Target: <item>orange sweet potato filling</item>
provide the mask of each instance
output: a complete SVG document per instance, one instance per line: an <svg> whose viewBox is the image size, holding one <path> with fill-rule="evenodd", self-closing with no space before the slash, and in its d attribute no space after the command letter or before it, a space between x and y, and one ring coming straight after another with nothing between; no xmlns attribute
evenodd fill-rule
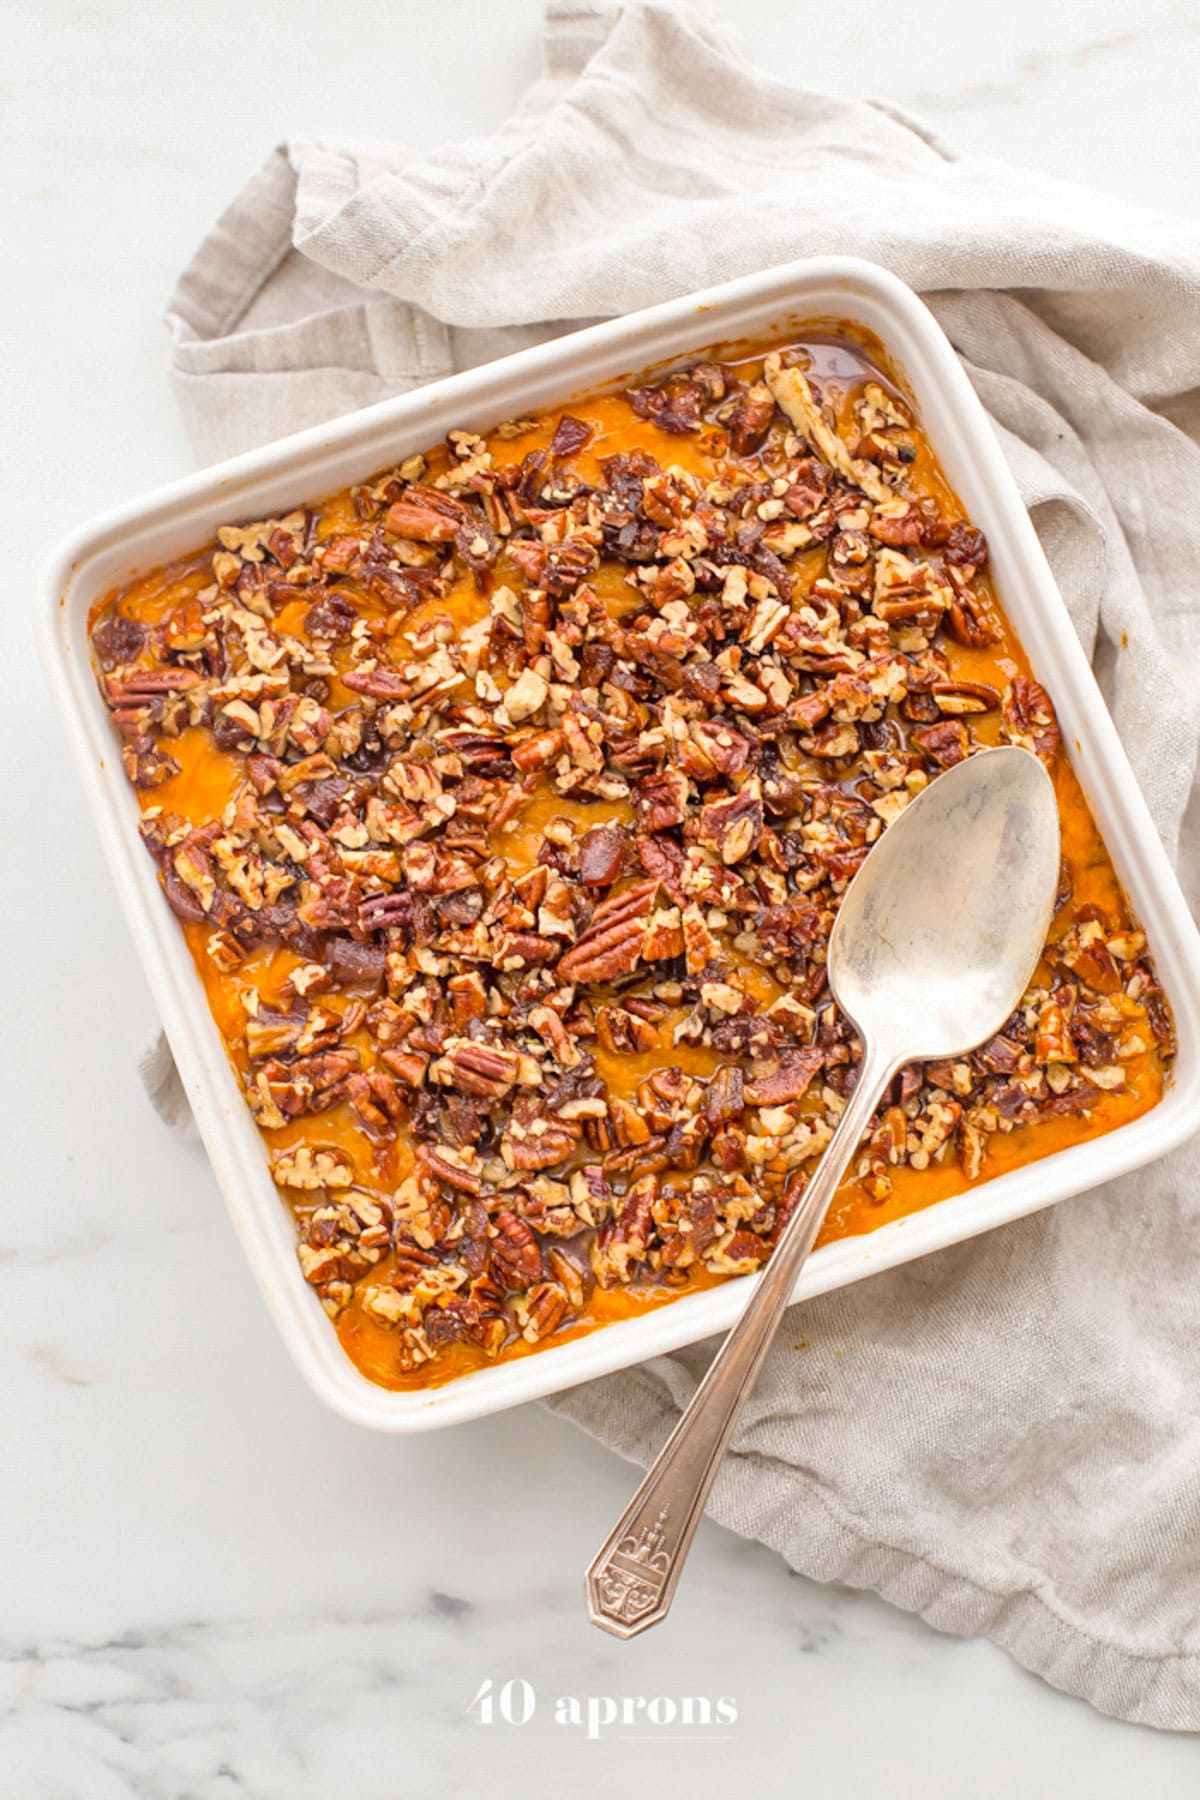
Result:
<svg viewBox="0 0 1200 1800"><path fill-rule="evenodd" d="M1169 1046L1153 1033L1136 995L1120 1003L1140 1035L1127 1043L1119 1088L1098 1092L1085 1110L1059 1110L987 1135L973 1178L981 1181L1118 1126L1152 1108L1162 1094ZM574 481L603 485L608 459L642 450L664 470L684 470L706 484L733 480L739 464L719 426L681 433L635 412L623 394L572 401L569 414L589 428L586 443L569 457ZM182 925L233 1066L249 1088L254 1075L245 1040L248 989L269 1009L288 1007L290 978L309 959L280 941L250 945L234 964L214 953L212 920L191 918ZM237 806L248 776L244 748L219 748L206 721L156 736L179 770L137 791L146 816L203 827ZM371 1381L397 1388L444 1382L487 1363L489 1350L467 1336L408 1366L398 1354L397 1327L362 1304L362 1291L386 1286L397 1265L390 1247L336 1309L336 1328L347 1354ZM1066 754L1049 755L1062 820L1065 888L1070 894L1055 922L1052 943L1083 919L1101 920L1107 935L1134 932L1130 911ZM403 1118L385 1130L371 1129L345 1099L325 1110L259 1126L273 1157L290 1146L316 1143L342 1153L363 1192L387 1200L414 1169L414 1145ZM918 1168L902 1159L874 1183L858 1168L842 1185L819 1241L867 1232L963 1190L969 1180L951 1137ZM549 825L570 820L580 838L602 821L629 828L635 816L631 799L564 796L548 768L536 772L489 844L514 878L539 867ZM213 545L193 557L146 574L97 608L95 626L119 616L173 635L185 668L189 643L203 639L212 581ZM889 395L904 392L882 349L845 327L825 326L800 333L785 357L807 367L846 442L855 440L865 380L882 380ZM544 1338L510 1333L499 1354L518 1357L728 1277L696 1261L681 1269L643 1269L609 1287L588 1280L586 1300ZM593 1041L595 1068L609 1095L636 1105L639 1089L654 1072L668 1066L706 1082L726 1058L711 1042L673 1041L689 1005L682 999L649 1024L644 1047L612 1051ZM973 646L941 631L935 641L951 680L985 684L1001 693L1032 672L983 569L973 581L1002 628L998 641ZM455 637L489 616L490 594L500 579L527 591L504 553L482 583L456 561L439 592L406 611L401 626L409 638L430 626ZM902 487L910 502L930 498L946 521L965 517L919 427L904 435L915 451ZM725 945L727 978L763 1012L787 986L761 959ZM486 440L496 468L512 465L549 446L560 416L556 411L509 436L493 434ZM603 555L586 579L612 620L626 618L633 604L628 564ZM315 508L314 541L329 543L361 528L361 513L348 489ZM270 608L273 633L303 641L310 594L302 587ZM362 701L340 678L353 667L349 647L338 644L324 706L333 713ZM999 707L968 717L971 746L1005 741L1011 721ZM825 570L825 544L796 552L789 571L800 592ZM762 374L764 351L724 357L731 381L752 385ZM362 1022L339 1045L369 1062L377 1046ZM134 666L161 668L168 660L160 634L136 653ZM321 1004L343 1006L357 991L351 981L321 991ZM1050 990L1062 976L1049 955L1034 986ZM314 1203L311 1191L289 1194L303 1226ZM852 789L863 773L853 761L836 770L836 779ZM830 772L809 759L808 770L826 780ZM444 466L444 451L430 454L430 469ZM800 1108L820 1110L815 1091Z"/></svg>

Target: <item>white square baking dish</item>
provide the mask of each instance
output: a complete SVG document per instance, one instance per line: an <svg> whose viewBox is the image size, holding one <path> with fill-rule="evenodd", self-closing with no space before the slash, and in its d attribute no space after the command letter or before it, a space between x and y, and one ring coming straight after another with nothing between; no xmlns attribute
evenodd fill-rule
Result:
<svg viewBox="0 0 1200 1800"><path fill-rule="evenodd" d="M917 297L888 272L855 259L823 258L785 266L570 335L235 458L97 519L71 536L50 560L39 608L39 640L131 929L231 1217L268 1306L298 1367L320 1397L345 1417L375 1429L400 1433L456 1423L632 1365L728 1327L747 1298L746 1277L424 1392L390 1392L369 1382L349 1361L296 1260L293 1222L270 1177L263 1145L242 1098L185 943L137 835L137 802L124 777L109 718L92 674L86 638L88 609L114 586L213 537L220 521L261 516L324 495L427 447L455 426L481 430L719 343L766 337L804 319L841 317L877 333L905 375L950 481L989 540L997 590L1036 673L1055 699L1064 739L1121 879L1149 939L1179 1029L1174 1080L1159 1107L1115 1131L1049 1156L862 1236L833 1243L812 1255L796 1287L797 1300L861 1278L1005 1223L1141 1165L1173 1148L1200 1123L1200 940L989 423L945 336Z"/></svg>

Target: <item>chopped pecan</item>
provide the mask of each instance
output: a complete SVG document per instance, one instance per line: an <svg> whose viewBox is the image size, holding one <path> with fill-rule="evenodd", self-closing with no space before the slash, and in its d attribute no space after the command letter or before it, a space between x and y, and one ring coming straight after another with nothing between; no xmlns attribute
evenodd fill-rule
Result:
<svg viewBox="0 0 1200 1800"><path fill-rule="evenodd" d="M276 1152L271 1173L278 1185L301 1190L328 1188L337 1190L350 1187L355 1176L349 1162L336 1150L301 1144Z"/></svg>
<svg viewBox="0 0 1200 1800"><path fill-rule="evenodd" d="M125 675L108 675L105 684L110 706L115 709L147 705L164 698L183 693L199 684L202 678L196 670L185 668L164 668L155 670L135 669Z"/></svg>
<svg viewBox="0 0 1200 1800"><path fill-rule="evenodd" d="M533 1172L556 1166L571 1155L579 1143L581 1128L578 1123L558 1117L519 1119L513 1114L501 1138L500 1151L505 1165L512 1171Z"/></svg>
<svg viewBox="0 0 1200 1800"><path fill-rule="evenodd" d="M1015 677L1005 697L1003 707L1006 734L1012 741L1032 750L1048 766L1052 766L1060 747L1061 740L1053 705L1044 688L1030 677Z"/></svg>
<svg viewBox="0 0 1200 1800"><path fill-rule="evenodd" d="M1000 695L995 688L985 683L957 680L935 680L930 683L929 691L942 714L957 715L988 712L1000 706Z"/></svg>
<svg viewBox="0 0 1200 1800"><path fill-rule="evenodd" d="M769 1248L765 1240L749 1230L742 1228L724 1234L704 1255L705 1266L716 1272L727 1274L752 1273L766 1259Z"/></svg>
<svg viewBox="0 0 1200 1800"><path fill-rule="evenodd" d="M508 1208L504 1208L497 1214L489 1228L490 1249L489 1256L491 1270L504 1288L515 1291L533 1287L543 1276L542 1254L535 1235L527 1223Z"/></svg>
<svg viewBox="0 0 1200 1800"><path fill-rule="evenodd" d="M956 587L947 615L947 626L955 640L968 647L979 649L1000 641L1003 634L999 623L984 597L966 585L961 584Z"/></svg>
<svg viewBox="0 0 1200 1800"><path fill-rule="evenodd" d="M551 546L533 541L513 541L508 552L521 568L529 584L543 588L549 595L560 596L568 594L595 568L598 558L594 546L578 539L569 539L560 544Z"/></svg>
<svg viewBox="0 0 1200 1800"><path fill-rule="evenodd" d="M1054 948L1054 953L1060 964L1100 995L1115 993L1122 985L1120 969L1106 941L1102 926L1095 920L1085 920L1071 927Z"/></svg>
<svg viewBox="0 0 1200 1800"><path fill-rule="evenodd" d="M592 1269L601 1287L610 1288L629 1279L632 1267L646 1258L654 1226L652 1209L659 1190L658 1176L650 1175L633 1183L618 1213L601 1230L592 1247Z"/></svg>
<svg viewBox="0 0 1200 1800"><path fill-rule="evenodd" d="M413 919L413 903L410 895L401 892L372 894L365 897L358 906L357 919L359 925L365 931L371 932L409 925Z"/></svg>
<svg viewBox="0 0 1200 1800"><path fill-rule="evenodd" d="M739 1066L732 1064L722 1064L706 1084L701 1103L701 1111L708 1124L714 1127L740 1116L745 1103L743 1073Z"/></svg>
<svg viewBox="0 0 1200 1800"><path fill-rule="evenodd" d="M547 698L549 687L546 679L531 668L526 668L508 690L504 698L504 710L510 722L516 724L526 720L539 710Z"/></svg>
<svg viewBox="0 0 1200 1800"><path fill-rule="evenodd" d="M718 852L724 864L731 866L742 861L756 849L762 836L764 822L761 785L757 777L751 777L738 793L728 798L712 802L701 808L697 821L696 832L698 841Z"/></svg>
<svg viewBox="0 0 1200 1800"><path fill-rule="evenodd" d="M1075 1062L1078 1056L1072 1039L1068 1018L1073 996L1070 989L1058 989L1044 1000L1038 1015L1034 1055L1037 1062L1043 1065Z"/></svg>
<svg viewBox="0 0 1200 1800"><path fill-rule="evenodd" d="M377 700L398 700L407 698L412 690L412 684L398 669L378 668L370 671L349 671L341 677L343 684L351 690Z"/></svg>
<svg viewBox="0 0 1200 1800"><path fill-rule="evenodd" d="M416 1146L416 1157L429 1174L453 1189L474 1196L480 1195L483 1190L482 1179L462 1154L449 1145L432 1146L422 1143Z"/></svg>
<svg viewBox="0 0 1200 1800"><path fill-rule="evenodd" d="M678 768L667 768L656 775L643 778L634 787L634 800L639 827L645 832L652 833L667 829L683 822L687 814L689 787L688 778Z"/></svg>
<svg viewBox="0 0 1200 1800"><path fill-rule="evenodd" d="M964 760L969 752L969 739L967 729L957 719L946 719L937 724L924 727L912 733L910 741L923 751L940 767L949 768Z"/></svg>
<svg viewBox="0 0 1200 1800"><path fill-rule="evenodd" d="M783 368L779 355L773 354L766 359L764 374L767 386L786 415L831 468L836 470L873 499L886 502L894 498L894 492L867 463L855 460L833 426L823 415L817 395L799 368Z"/></svg>
<svg viewBox="0 0 1200 1800"><path fill-rule="evenodd" d="M565 741L563 731L556 729L540 732L515 745L512 751L512 762L523 773L532 773L547 766L556 760L563 750Z"/></svg>
<svg viewBox="0 0 1200 1800"><path fill-rule="evenodd" d="M141 789L150 789L161 786L180 772L180 764L171 756L149 745L129 744L122 748L122 760L128 777L133 785Z"/></svg>
<svg viewBox="0 0 1200 1800"><path fill-rule="evenodd" d="M659 1035L653 1024L638 1018L635 1014L622 1007L606 1006L598 1009L596 1015L596 1030L598 1039L603 1048L612 1054L630 1054L656 1047Z"/></svg>
<svg viewBox="0 0 1200 1800"><path fill-rule="evenodd" d="M746 1087L745 1098L750 1105L771 1107L801 1099L826 1062L826 1052L821 1047L791 1049L783 1052L777 1068L771 1072L754 1078Z"/></svg>

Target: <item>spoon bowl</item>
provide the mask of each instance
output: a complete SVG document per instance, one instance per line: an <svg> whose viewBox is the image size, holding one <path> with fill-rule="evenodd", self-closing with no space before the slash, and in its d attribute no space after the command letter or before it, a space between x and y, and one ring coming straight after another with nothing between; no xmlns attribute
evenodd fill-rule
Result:
<svg viewBox="0 0 1200 1800"><path fill-rule="evenodd" d="M1020 748L1004 747L977 753L941 775L886 830L845 895L829 943L828 979L838 1004L877 1047L909 1062L963 1054L998 1032L1025 992L1040 958L1053 913L1060 859L1060 832L1053 784L1039 760Z"/></svg>

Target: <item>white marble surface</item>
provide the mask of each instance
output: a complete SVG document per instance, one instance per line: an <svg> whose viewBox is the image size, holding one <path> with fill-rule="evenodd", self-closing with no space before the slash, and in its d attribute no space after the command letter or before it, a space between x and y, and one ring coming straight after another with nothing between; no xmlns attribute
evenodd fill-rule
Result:
<svg viewBox="0 0 1200 1800"><path fill-rule="evenodd" d="M6 1452L0 1486L0 1793L14 1800L394 1799L399 1795L645 1792L799 1791L846 1800L1046 1800L1196 1793L1196 1745L1109 1722L1044 1687L987 1644L953 1641L863 1595L825 1590L790 1575L772 1555L707 1526L671 1623L630 1647L588 1631L579 1604L579 1571L630 1488L630 1470L537 1408L411 1443L374 1438L325 1415L294 1374L253 1290L201 1153L172 1139L146 1110L132 1068L153 1011L65 759L38 750L56 731L32 652L27 599L45 543L88 513L184 470L187 454L164 382L158 315L175 270L234 187L289 130L435 141L495 124L536 69L537 0L355 1L8 0L4 26L3 391L6 544L3 882L9 1030L3 1055L5 1178L0 1243L0 1380ZM737 8L752 50L783 76L898 99L968 151L1012 160L1198 215L1200 5L1159 0L888 8L851 0L831 10L745 0ZM739 1716L710 1742L647 1724L614 1725L596 1740L551 1718L556 1696L732 1697ZM529 1725L480 1724L466 1708L486 1677L530 1680L540 1703Z"/></svg>

